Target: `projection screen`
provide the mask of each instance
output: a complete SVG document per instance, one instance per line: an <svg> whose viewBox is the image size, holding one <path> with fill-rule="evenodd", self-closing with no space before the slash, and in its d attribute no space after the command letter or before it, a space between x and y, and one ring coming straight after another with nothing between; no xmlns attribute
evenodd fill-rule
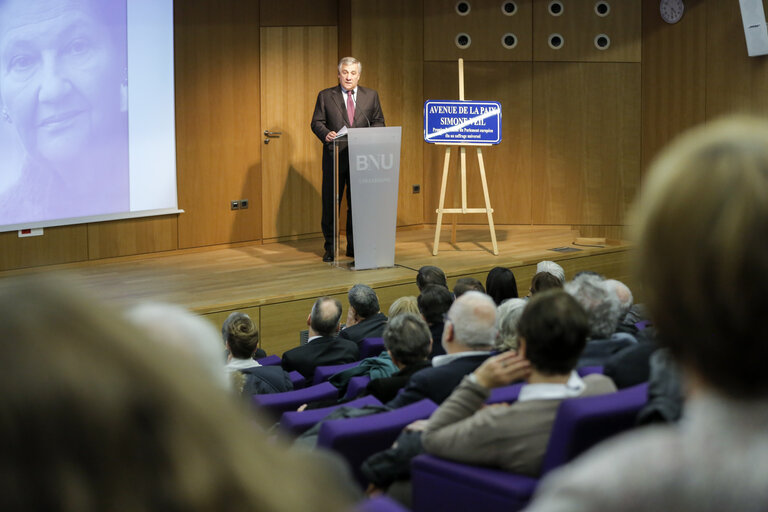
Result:
<svg viewBox="0 0 768 512"><path fill-rule="evenodd" d="M179 212L177 203L174 111L173 0L0 0L0 232Z"/></svg>

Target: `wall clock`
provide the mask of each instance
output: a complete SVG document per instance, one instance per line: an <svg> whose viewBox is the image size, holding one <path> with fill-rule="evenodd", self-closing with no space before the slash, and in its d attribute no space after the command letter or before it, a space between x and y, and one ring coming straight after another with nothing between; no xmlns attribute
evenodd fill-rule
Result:
<svg viewBox="0 0 768 512"><path fill-rule="evenodd" d="M677 23L682 17L684 13L684 5L683 0L660 0L660 15L665 22L672 24Z"/></svg>

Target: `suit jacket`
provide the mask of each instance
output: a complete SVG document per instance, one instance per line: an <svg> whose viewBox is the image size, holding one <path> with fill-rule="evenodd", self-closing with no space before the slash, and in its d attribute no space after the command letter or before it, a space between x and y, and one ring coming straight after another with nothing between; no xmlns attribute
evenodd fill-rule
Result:
<svg viewBox="0 0 768 512"><path fill-rule="evenodd" d="M375 90L358 86L357 99L355 110L354 123L350 122L347 115L345 98L340 85L319 91L311 123L312 132L325 144L331 145L325 142L326 135L331 131L338 131L343 127L381 127L386 126L378 95Z"/></svg>
<svg viewBox="0 0 768 512"><path fill-rule="evenodd" d="M387 317L380 312L369 317L357 324L346 328L340 331L339 337L353 341L359 345L364 338L380 338L387 323Z"/></svg>
<svg viewBox="0 0 768 512"><path fill-rule="evenodd" d="M398 408L428 398L438 404L442 403L452 392L456 386L460 383L464 376L474 371L491 354L485 353L475 355L469 355L454 360L442 366L424 369L412 375L407 386L392 400L386 404L389 408Z"/></svg>
<svg viewBox="0 0 768 512"><path fill-rule="evenodd" d="M297 371L311 382L317 366L323 366L349 363L357 361L359 357L359 348L354 342L333 336L316 338L308 343L285 352L282 357L282 367L286 372Z"/></svg>
<svg viewBox="0 0 768 512"><path fill-rule="evenodd" d="M383 403L393 400L401 389L406 386L408 382L415 373L431 367L430 361L421 361L405 367L396 373L389 377L382 378L371 380L367 386L364 394L369 394L374 396Z"/></svg>

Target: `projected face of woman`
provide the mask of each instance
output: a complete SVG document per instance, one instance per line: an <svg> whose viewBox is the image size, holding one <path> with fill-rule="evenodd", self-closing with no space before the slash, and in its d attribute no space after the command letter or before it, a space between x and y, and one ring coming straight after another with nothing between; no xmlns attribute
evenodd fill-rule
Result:
<svg viewBox="0 0 768 512"><path fill-rule="evenodd" d="M117 55L107 27L94 15L87 0L0 0L0 98L26 149L31 156L58 165L73 161L99 139L112 131L112 126L120 112L120 85L123 59Z"/></svg>

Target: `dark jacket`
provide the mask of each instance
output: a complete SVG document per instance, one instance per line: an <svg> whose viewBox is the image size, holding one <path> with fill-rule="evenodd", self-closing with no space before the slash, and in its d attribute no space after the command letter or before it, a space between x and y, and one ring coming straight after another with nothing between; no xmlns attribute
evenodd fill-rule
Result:
<svg viewBox="0 0 768 512"><path fill-rule="evenodd" d="M417 372L431 367L430 361L422 361L405 367L389 377L381 378L373 380L367 385L365 393L374 396L384 404L394 399L399 391L406 386L412 376Z"/></svg>
<svg viewBox="0 0 768 512"><path fill-rule="evenodd" d="M429 356L430 360L438 355L443 355L446 353L442 345L442 335L444 328L444 322L435 322L429 325L430 332L432 337L432 343L431 352Z"/></svg>
<svg viewBox="0 0 768 512"><path fill-rule="evenodd" d="M369 317L357 324L340 330L339 337L353 341L359 345L364 338L381 338L388 319L382 312Z"/></svg>
<svg viewBox="0 0 768 512"><path fill-rule="evenodd" d="M307 380L311 381L314 375L316 367L349 363L357 361L359 357L358 345L351 341L333 336L317 338L301 346L285 352L282 357L282 368L287 372L295 370L302 374Z"/></svg>
<svg viewBox="0 0 768 512"><path fill-rule="evenodd" d="M241 370L239 371L246 377L241 395L248 396L258 394L262 394L275 393L293 390L293 385L287 373L280 366L260 366Z"/></svg>
<svg viewBox="0 0 768 512"><path fill-rule="evenodd" d="M464 376L474 371L490 354L486 353L481 353L477 355L470 355L458 358L442 366L424 369L418 372L411 377L408 384L398 396L386 404L391 408L398 408L428 398L438 404L443 402L460 382Z"/></svg>

